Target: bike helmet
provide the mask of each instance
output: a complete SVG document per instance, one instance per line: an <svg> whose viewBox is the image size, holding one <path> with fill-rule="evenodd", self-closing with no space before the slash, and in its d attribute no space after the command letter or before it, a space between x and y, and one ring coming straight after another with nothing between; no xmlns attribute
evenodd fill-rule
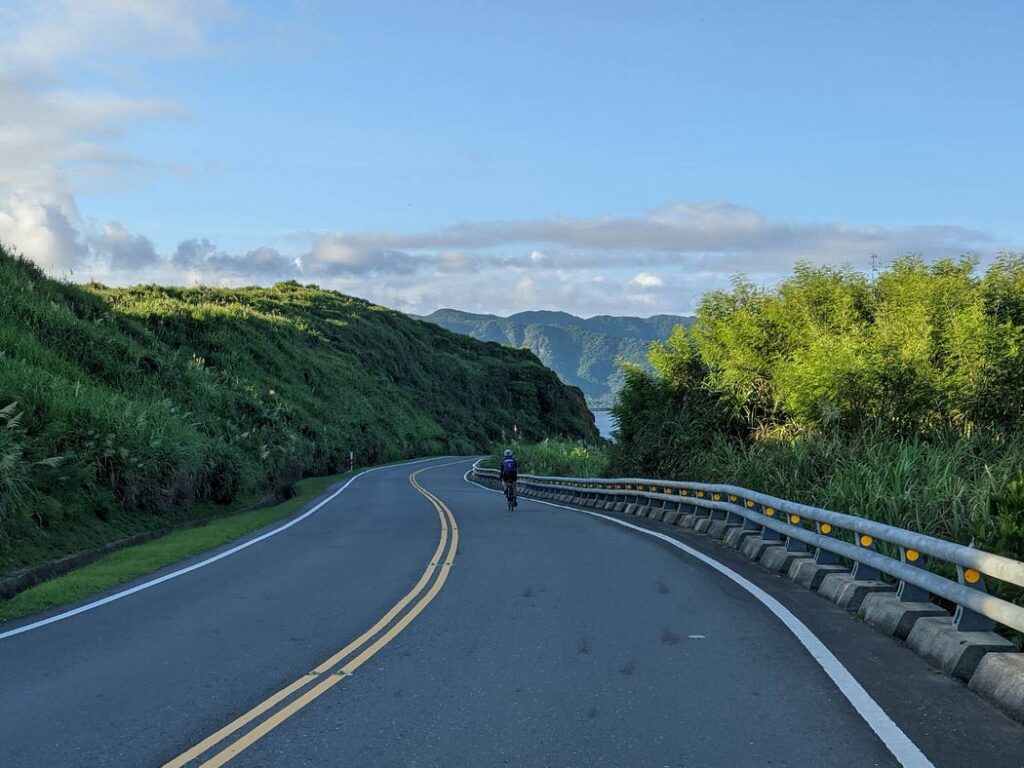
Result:
<svg viewBox="0 0 1024 768"><path fill-rule="evenodd" d="M513 451L510 449L506 449L503 454L504 458L511 458L513 455Z"/></svg>

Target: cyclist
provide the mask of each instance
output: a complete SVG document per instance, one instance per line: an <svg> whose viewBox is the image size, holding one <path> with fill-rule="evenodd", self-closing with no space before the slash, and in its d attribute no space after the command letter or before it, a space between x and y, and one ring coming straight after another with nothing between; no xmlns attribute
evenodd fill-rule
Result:
<svg viewBox="0 0 1024 768"><path fill-rule="evenodd" d="M505 449L500 467L500 477L506 497L510 497L510 507L517 506L516 486L518 469L516 460L511 449Z"/></svg>

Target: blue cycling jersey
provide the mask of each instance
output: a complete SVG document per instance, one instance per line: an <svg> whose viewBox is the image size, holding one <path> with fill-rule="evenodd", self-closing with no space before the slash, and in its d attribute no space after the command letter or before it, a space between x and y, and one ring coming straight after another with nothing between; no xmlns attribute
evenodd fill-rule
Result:
<svg viewBox="0 0 1024 768"><path fill-rule="evenodd" d="M515 459L511 457L509 458L504 458L501 463L500 472L501 479L515 479L517 476L517 463Z"/></svg>

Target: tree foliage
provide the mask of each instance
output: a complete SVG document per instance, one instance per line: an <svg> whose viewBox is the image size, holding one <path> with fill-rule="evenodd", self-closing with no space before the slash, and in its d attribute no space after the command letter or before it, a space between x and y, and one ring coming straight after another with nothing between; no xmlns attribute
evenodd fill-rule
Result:
<svg viewBox="0 0 1024 768"><path fill-rule="evenodd" d="M917 257L903 257L873 278L850 269L801 264L777 287L766 290L738 277L730 289L704 295L692 330L677 329L666 343L652 345L649 355L653 373L627 367L626 384L614 411L620 421L619 442L611 449L614 468L620 472L742 484L806 502L826 504L968 541L972 536L1012 543L1021 525L1019 491L1007 490L1024 464L1024 255L1005 253L982 271L973 257L928 263ZM990 501L1002 510L999 524L993 523Z"/></svg>

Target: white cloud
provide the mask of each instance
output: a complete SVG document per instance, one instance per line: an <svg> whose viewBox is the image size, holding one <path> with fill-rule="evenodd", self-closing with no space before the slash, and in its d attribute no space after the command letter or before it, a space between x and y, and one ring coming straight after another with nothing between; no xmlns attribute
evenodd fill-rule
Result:
<svg viewBox="0 0 1024 768"><path fill-rule="evenodd" d="M72 198L58 199L53 195L13 192L4 200L0 200L0 241L11 244L42 267L52 272L62 273L73 268L89 257L89 250L83 241L74 222L78 221L79 215Z"/></svg>
<svg viewBox="0 0 1024 768"><path fill-rule="evenodd" d="M447 273L469 272L477 270L480 266L479 260L472 254L459 251L449 250L437 254L436 259L437 268L440 272Z"/></svg>
<svg viewBox="0 0 1024 768"><path fill-rule="evenodd" d="M207 238L182 241L168 261L168 265L187 273L191 281L228 282L271 282L301 276L296 258L288 258L273 248L263 247L237 254L232 254L218 250Z"/></svg>
<svg viewBox="0 0 1024 768"><path fill-rule="evenodd" d="M958 226L924 226L895 229L876 227L855 227L834 223L797 224L775 221L750 209L724 202L677 202L636 217L561 218L459 223L434 232L333 234L334 241L356 248L419 249L484 249L514 245L547 244L575 250L559 257L566 263L592 260L594 251L604 254L640 250L668 254L698 254L711 252L800 253L823 251L848 254L900 249L911 243L919 247L959 248L965 245L988 244L991 239L986 233ZM533 261L532 252L548 257L550 253L532 250L526 261Z"/></svg>
<svg viewBox="0 0 1024 768"><path fill-rule="evenodd" d="M137 272L156 264L158 258L152 241L143 235L130 233L121 223L112 222L104 225L99 232L89 237L89 242L97 255L108 260L111 270L115 272Z"/></svg>
<svg viewBox="0 0 1024 768"><path fill-rule="evenodd" d="M317 240L310 252L301 257L302 269L312 275L328 276L337 275L390 274L409 274L416 271L418 267L416 257L400 250L368 245L361 245L352 239L341 235L328 235Z"/></svg>
<svg viewBox="0 0 1024 768"><path fill-rule="evenodd" d="M80 216L73 197L83 183L114 179L139 172L149 163L120 149L119 140L138 121L185 116L182 107L162 100L109 90L85 89L70 86L63 72L72 63L95 70L110 66L110 79L117 80L126 72L137 79L139 58L198 54L204 47L204 30L211 20L226 13L222 0L58 0L14 3L0 11L0 238L48 269L60 271L90 265L98 258L109 259L113 267L128 269L153 261L152 245L143 235L131 235L118 223L98 227Z"/></svg>
<svg viewBox="0 0 1024 768"><path fill-rule="evenodd" d="M58 76L61 63L71 57L81 57L97 51L112 53L143 53L149 57L163 57L197 53L203 48L205 24L226 13L226 3L221 0L43 0L35 2L19 2L0 13L0 58L9 68L38 75Z"/></svg>
<svg viewBox="0 0 1024 768"><path fill-rule="evenodd" d="M660 287L664 285L663 279L657 275L647 272L639 272L630 280L630 284L642 288L651 288Z"/></svg>

